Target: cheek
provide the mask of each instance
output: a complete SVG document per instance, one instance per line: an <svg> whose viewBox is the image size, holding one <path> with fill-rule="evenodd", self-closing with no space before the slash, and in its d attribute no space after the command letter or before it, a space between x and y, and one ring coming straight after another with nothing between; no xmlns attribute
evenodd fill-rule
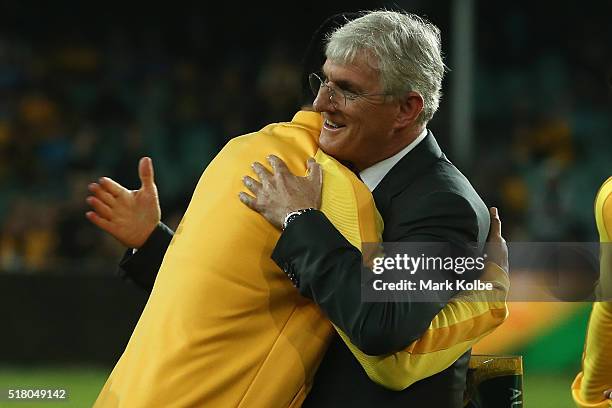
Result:
<svg viewBox="0 0 612 408"><path fill-rule="evenodd" d="M362 124L364 133L367 133L368 139L372 139L378 143L386 139L387 135L388 135L392 132L394 118L393 115L383 114L373 115L369 116L369 120Z"/></svg>
<svg viewBox="0 0 612 408"><path fill-rule="evenodd" d="M366 120L359 124L355 131L355 138L359 140L360 144L364 146L371 146L375 144L379 143L381 134L382 127L380 122L374 118L370 118L373 120Z"/></svg>

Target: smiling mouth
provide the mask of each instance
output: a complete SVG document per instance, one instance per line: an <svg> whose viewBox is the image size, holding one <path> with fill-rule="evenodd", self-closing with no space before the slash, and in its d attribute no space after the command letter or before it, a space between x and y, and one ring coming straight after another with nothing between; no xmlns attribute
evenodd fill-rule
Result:
<svg viewBox="0 0 612 408"><path fill-rule="evenodd" d="M343 125L337 124L328 120L325 120L323 125L325 129L333 131L336 131L345 127L345 125Z"/></svg>

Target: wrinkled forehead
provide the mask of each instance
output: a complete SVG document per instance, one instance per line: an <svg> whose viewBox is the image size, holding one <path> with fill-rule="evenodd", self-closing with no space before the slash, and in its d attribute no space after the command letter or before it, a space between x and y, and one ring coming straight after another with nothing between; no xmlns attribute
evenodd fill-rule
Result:
<svg viewBox="0 0 612 408"><path fill-rule="evenodd" d="M348 83L364 90L368 90L372 91L377 89L380 85L380 76L377 67L373 66L371 62L371 58L365 54L361 54L349 61L339 61L327 58L324 63L322 69L323 74L331 81L337 83L344 82Z"/></svg>
<svg viewBox="0 0 612 408"><path fill-rule="evenodd" d="M355 65L379 71L380 61L377 55L373 51L363 48L353 48L337 55L331 55L326 50L325 61L330 61L340 65Z"/></svg>

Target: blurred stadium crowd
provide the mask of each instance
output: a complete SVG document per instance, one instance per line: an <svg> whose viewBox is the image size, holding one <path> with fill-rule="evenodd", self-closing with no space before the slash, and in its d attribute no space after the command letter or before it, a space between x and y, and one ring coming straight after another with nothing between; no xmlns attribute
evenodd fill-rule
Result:
<svg viewBox="0 0 612 408"><path fill-rule="evenodd" d="M508 7L498 18L491 5L484 5L478 31L487 34L478 36L475 86L477 147L475 152L471 180L485 195L489 204L500 204L507 239L518 241L598 241L593 219L593 205L596 192L604 180L612 174L612 94L609 84L612 73L612 28L605 20L612 10L611 3L591 2L588 7L576 2L564 1L553 7L547 2L526 6Z"/></svg>
<svg viewBox="0 0 612 408"><path fill-rule="evenodd" d="M307 43L294 40L290 32L281 33L246 49L225 45L195 16L183 28L189 34L177 39L150 27L131 31L112 26L98 30L95 37L78 36L78 26L50 37L25 35L18 27L0 31L0 273L44 273L57 270L98 271L112 269L121 254L121 246L92 227L85 219L87 184L105 174L131 188L138 188L137 161L143 155L152 156L161 197L163 220L171 226L177 226L201 172L229 138L255 130L268 123L289 120L300 106L302 87L301 54ZM609 175L612 148L611 93L606 87L606 74L612 67L611 28L606 15L596 11L556 10L555 24L541 24L548 10L516 7L501 15L483 1L478 8L477 55L474 87L476 143L470 163L459 164L488 204L500 207L506 239L518 241L587 241L596 239L592 216L592 202L598 185ZM451 160L448 98L431 125ZM453 54L449 47L448 11L426 10L433 22L441 26L447 55ZM580 32L568 30L563 21L572 21ZM452 80L452 66L444 89Z"/></svg>

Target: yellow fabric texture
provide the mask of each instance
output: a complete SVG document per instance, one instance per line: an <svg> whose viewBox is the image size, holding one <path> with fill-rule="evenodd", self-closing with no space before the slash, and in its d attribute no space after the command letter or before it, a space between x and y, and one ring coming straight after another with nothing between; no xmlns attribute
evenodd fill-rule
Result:
<svg viewBox="0 0 612 408"><path fill-rule="evenodd" d="M244 190L241 179L246 173L254 177L249 165L256 160L266 165L265 156L272 153L283 159L294 174L306 174L306 159L313 156L322 165L324 177L321 209L347 239L359 249L362 242L377 242L380 238L382 224L369 191L350 171L319 150L316 144L322 121L320 115L312 112L299 112L290 123L272 124L256 133L233 139L206 169L196 188L189 206L166 253L148 302L125 350L98 397L95 407L199 406L214 407L297 407L301 405L311 385L312 378L333 333L333 328L315 305L299 295L283 272L269 258L280 233L262 217L244 206L237 198L238 192ZM367 356L350 346L372 379L391 388L435 374L440 367L427 371L427 357L432 362L439 357L436 352L448 352L447 360L458 358L476 339L501 323L506 314L499 312L496 303L487 313L477 302L458 299L447 306L431 324L426 343L415 342L409 350L381 358ZM412 362L420 363L420 368L412 373Z"/></svg>
<svg viewBox="0 0 612 408"><path fill-rule="evenodd" d="M595 302L591 313L583 355L582 370L575 379L572 385L572 395L577 406L583 408L591 408L612 407L611 401L603 399L603 391L612 388L612 361L610 357L612 353L612 302ZM612 278L612 252L610 248L612 233L612 176L600 188L595 201L595 216L601 244L600 261L600 286L603 293L610 293L610 282Z"/></svg>

